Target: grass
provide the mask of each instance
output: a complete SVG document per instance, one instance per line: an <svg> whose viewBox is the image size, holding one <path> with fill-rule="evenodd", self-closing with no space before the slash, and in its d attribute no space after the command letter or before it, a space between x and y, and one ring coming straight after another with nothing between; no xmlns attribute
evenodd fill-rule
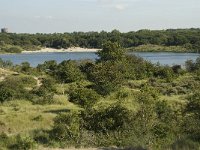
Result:
<svg viewBox="0 0 200 150"><path fill-rule="evenodd" d="M29 133L37 129L46 129L44 130L50 129L53 125L54 121L53 121L56 116L60 113L69 111L70 110L76 110L80 109L80 108L72 103L69 102L67 96L65 95L54 95L54 98L55 104L49 105L34 105L30 102L25 100L17 100L6 102L1 105L0 106L0 133L4 132L10 135L23 134ZM97 104L94 106L98 108L107 107L115 103L119 100L118 95L118 93L113 93L113 94L104 98L101 98ZM124 89L128 96L123 100L123 105L131 110L136 110L137 108L137 104L131 97L131 89L126 88L128 89Z"/></svg>
<svg viewBox="0 0 200 150"><path fill-rule="evenodd" d="M0 133L4 132L11 135L21 133L25 133L30 132L36 129L49 129L51 128L53 124L53 120L57 114L71 110L74 110L79 109L78 107L69 102L65 102L65 106L62 102L62 104L44 105L34 105L30 102L25 100L14 100L16 101L12 101L2 104L0 107ZM62 96L57 96L54 98L61 100Z"/></svg>
<svg viewBox="0 0 200 150"><path fill-rule="evenodd" d="M187 95L178 95L166 96L162 95L161 97L160 95L160 100L165 100L170 103L172 104L173 103L182 103L182 104L186 103L186 98L185 100L186 96Z"/></svg>
<svg viewBox="0 0 200 150"><path fill-rule="evenodd" d="M5 45L1 45L0 48L0 54L11 53L21 53L24 49L22 47L8 44L3 44Z"/></svg>
<svg viewBox="0 0 200 150"><path fill-rule="evenodd" d="M132 51L145 52L193 52L189 50L182 46L169 46L159 45L145 44L147 45L142 45L135 47L127 48L128 51Z"/></svg>
<svg viewBox="0 0 200 150"><path fill-rule="evenodd" d="M86 87L92 84L87 81L82 81L78 83L62 84L55 84L56 91L53 98L53 104L49 105L35 105L28 101L23 99L4 102L3 104L0 104L0 133L6 133L11 137L18 134L23 135L30 135L36 130L47 130L52 129L54 122L54 118L60 113L67 112L71 110L81 110L81 108L74 104L68 101L68 97L67 94L71 89L75 88ZM95 110L105 109L117 103L121 103L121 105L129 110L134 113L138 112L140 105L136 100L134 95L139 92L140 92L142 85L148 83L148 80L131 80L124 84L122 88L115 92L114 92L107 96L102 96L99 100L93 107ZM20 74L16 76L11 75L14 73L3 69L1 76L5 76L9 78L14 78L15 80L19 80L19 82L23 81L24 86L32 88L38 85L36 81L39 77L28 75ZM185 100L186 95L173 95L169 96L163 95L159 95L159 100L165 100L172 106L174 110L177 110L186 104L186 98ZM189 74L185 74L176 79L175 80L176 85L186 84L182 81L189 81L193 77ZM157 80L159 85L166 82L161 80ZM26 79L31 79L35 81L30 83L25 81L31 81ZM39 145L41 149L45 148Z"/></svg>

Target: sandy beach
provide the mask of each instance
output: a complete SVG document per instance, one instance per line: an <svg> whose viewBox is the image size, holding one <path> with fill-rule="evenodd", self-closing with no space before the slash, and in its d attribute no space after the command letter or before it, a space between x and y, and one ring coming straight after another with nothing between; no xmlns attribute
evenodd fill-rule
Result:
<svg viewBox="0 0 200 150"><path fill-rule="evenodd" d="M100 50L101 49L91 49L87 48L75 47L70 47L72 48L65 49L61 49L47 48L42 48L41 50L29 51L22 51L22 53L36 53L47 52L51 53L52 52L96 52Z"/></svg>

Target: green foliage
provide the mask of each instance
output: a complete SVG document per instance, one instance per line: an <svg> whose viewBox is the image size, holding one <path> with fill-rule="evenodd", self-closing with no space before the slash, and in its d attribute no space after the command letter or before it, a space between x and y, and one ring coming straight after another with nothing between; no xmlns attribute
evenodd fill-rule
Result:
<svg viewBox="0 0 200 150"><path fill-rule="evenodd" d="M119 62L105 61L107 62L99 63L95 65L91 68L91 71L89 75L89 80L95 83L95 88L99 94L106 95L120 88L125 80L123 72L124 70L123 64Z"/></svg>
<svg viewBox="0 0 200 150"><path fill-rule="evenodd" d="M10 47L19 47L19 49L31 50L35 50L44 47L49 47L58 49L62 48L66 48L74 46L77 46L85 48L102 48L106 46L102 44L106 42L106 41L117 42L123 47L143 51L143 50L148 51L146 50L153 51L160 51L162 50L167 51L171 50L177 52L198 52L200 45L199 39L200 39L199 33L199 29L170 29L166 30L156 30L152 31L148 30L141 30L134 32L121 33L115 29L111 32L107 32L103 31L99 32L85 32L87 33L82 32L64 33L63 34L59 33L49 34L17 34L13 33L7 34L0 33L0 52L5 52L5 49L9 50ZM13 51L12 48L9 52ZM13 50L16 51L16 48Z"/></svg>
<svg viewBox="0 0 200 150"><path fill-rule="evenodd" d="M0 102L2 103L6 101L10 100L14 97L13 92L12 90L1 85L0 86Z"/></svg>
<svg viewBox="0 0 200 150"><path fill-rule="evenodd" d="M37 67L37 68L39 71L43 71L47 72L51 74L52 73L56 70L57 66L57 62L55 60L51 60L49 61L45 61L44 64L39 64Z"/></svg>
<svg viewBox="0 0 200 150"><path fill-rule="evenodd" d="M187 150L199 150L200 145L197 143L189 139L180 139L176 141L170 146L170 149L175 150L184 150L182 149Z"/></svg>
<svg viewBox="0 0 200 150"><path fill-rule="evenodd" d="M9 148L9 149L16 150L16 149L25 150L35 149L36 148L36 144L34 140L33 142L33 139L29 137L23 137L19 135L16 137L16 142L10 145Z"/></svg>
<svg viewBox="0 0 200 150"><path fill-rule="evenodd" d="M31 100L36 104L50 104L54 103L53 99L54 93L56 90L54 84L55 86L55 80L51 78L43 78L42 81L41 86L37 87L34 89L32 91L33 94L39 96Z"/></svg>
<svg viewBox="0 0 200 150"><path fill-rule="evenodd" d="M187 98L188 100L188 102L185 109L186 117L184 119L184 132L188 135L190 136L188 137L194 140L199 142L200 140L200 94L198 90L197 92L196 92Z"/></svg>
<svg viewBox="0 0 200 150"><path fill-rule="evenodd" d="M27 99L31 98L31 96L26 88L26 87L30 87L34 86L34 82L36 85L36 81L31 77L15 76L10 76L3 80L5 81L0 82L0 96L1 102L8 101L6 100L11 100L15 98L27 98ZM30 78L31 84L29 81Z"/></svg>
<svg viewBox="0 0 200 150"><path fill-rule="evenodd" d="M3 133L1 133L0 136L0 146L3 150L4 147L6 149L8 145L9 145L11 141L8 136L7 134Z"/></svg>
<svg viewBox="0 0 200 150"><path fill-rule="evenodd" d="M188 97L188 101L189 101L186 107L186 111L192 113L196 115L199 115L200 117L200 92L196 91L198 92L196 92L192 95Z"/></svg>
<svg viewBox="0 0 200 150"><path fill-rule="evenodd" d="M174 72L172 68L167 66L163 67L159 66L155 69L157 70L154 72L154 76L157 77L161 78L162 79L166 79L167 82L171 82L172 80L175 76Z"/></svg>
<svg viewBox="0 0 200 150"><path fill-rule="evenodd" d="M84 77L84 76L76 62L71 60L67 60L69 61L64 61L59 64L55 72L55 76L57 77L59 81L66 83L74 82L79 81L85 78Z"/></svg>
<svg viewBox="0 0 200 150"><path fill-rule="evenodd" d="M15 46L14 46L10 47L10 48L5 50L5 52L12 53L20 53L24 50L22 48Z"/></svg>
<svg viewBox="0 0 200 150"><path fill-rule="evenodd" d="M99 57L99 61L118 61L122 60L125 56L125 52L123 48L122 50L122 47L120 47L119 43L118 43L106 42L108 43L103 44L103 49L101 51L97 52L97 54Z"/></svg>
<svg viewBox="0 0 200 150"><path fill-rule="evenodd" d="M131 119L131 113L125 108L119 104L115 104L107 108L98 110L93 109L89 109L89 110L85 112L84 117L83 116L85 123L85 127L87 130L91 130L99 133L103 132L104 133L111 131L114 131L125 128L129 121L130 123Z"/></svg>
<svg viewBox="0 0 200 150"><path fill-rule="evenodd" d="M189 60L185 62L186 70L189 72L193 72L195 69L195 65L192 60Z"/></svg>
<svg viewBox="0 0 200 150"><path fill-rule="evenodd" d="M128 54L123 61L124 73L123 73L126 79L139 80L144 79L148 77L151 77L153 74L155 69L155 65L154 67L150 62L146 61L141 58L134 55L129 56Z"/></svg>
<svg viewBox="0 0 200 150"><path fill-rule="evenodd" d="M49 144L50 142L49 132L42 130L38 129L40 130L35 130L33 134L34 139L37 143L44 144Z"/></svg>
<svg viewBox="0 0 200 150"><path fill-rule="evenodd" d="M24 62L22 63L21 64L21 72L27 72L31 69L30 64L29 62Z"/></svg>
<svg viewBox="0 0 200 150"><path fill-rule="evenodd" d="M0 109L0 123L1 131L5 130L12 136L8 136L4 134L0 135L0 147L14 149L31 149L35 148L35 142L46 146L65 147L106 147L115 146L121 148L129 147L134 149L199 149L200 133L200 101L199 87L200 81L198 76L200 68L200 58L193 62L189 62L188 66L190 73L183 71L180 66L176 66L170 67L166 66L154 65L135 56L126 56L116 41L123 45L121 37L124 34L116 30L110 33L101 32L100 35L110 39L115 43L107 42L101 52L98 52L99 58L96 62L88 62L64 61L59 64L54 61L48 61L37 67L37 71L43 74L43 78L27 75L18 74L14 76L2 74L2 78L0 82L0 101L2 105ZM138 32L127 33L126 46L155 43L159 44L178 45L182 45L189 42L180 32L176 38L176 31L166 31L168 36L164 36L160 33L156 32L157 39L149 30L142 30ZM79 40L80 35L83 39L89 37L83 33L71 33L77 38L74 42L67 33L65 40L62 36L52 35L52 43L47 42L47 39L40 43L34 42L39 45L42 44L51 47L61 48L59 44L67 46L71 43L83 46L100 47L103 41L89 40ZM13 136L13 129L17 125L23 123L24 115L31 124L41 124L45 122L44 128L38 129L32 133L34 138L19 136ZM24 63L20 66L13 68L26 74L31 74L36 70L27 63ZM23 99L32 101L31 106L27 107L25 101L13 102L5 102L16 99ZM63 99L62 106L57 103L54 105L42 105L55 103L55 96ZM25 40L24 38L23 42L29 46L31 39ZM24 129L23 132L35 130L35 126L30 129ZM4 62L0 60L0 64L5 66ZM11 123L15 125L12 129L10 129ZM96 36L98 36L98 33L90 33ZM35 114L29 117L31 113ZM29 114L25 111L28 110Z"/></svg>
<svg viewBox="0 0 200 150"><path fill-rule="evenodd" d="M52 130L50 134L51 138L61 142L64 141L70 144L75 144L79 141L81 129L81 120L79 112L70 112L66 113L63 113L59 115L55 118L55 123Z"/></svg>
<svg viewBox="0 0 200 150"><path fill-rule="evenodd" d="M129 46L128 51L132 51L145 52L187 52L188 50L188 49L184 47L186 46L170 46L160 45L146 44L144 45L140 45L136 47L130 47ZM188 48L191 49L191 47Z"/></svg>
<svg viewBox="0 0 200 150"><path fill-rule="evenodd" d="M5 61L0 58L0 68L9 68L13 66L13 63L12 62L7 60Z"/></svg>
<svg viewBox="0 0 200 150"><path fill-rule="evenodd" d="M188 72L192 72L197 71L200 69L200 57L198 57L194 63L192 60L189 60L185 62L186 69Z"/></svg>
<svg viewBox="0 0 200 150"><path fill-rule="evenodd" d="M70 90L69 97L69 101L74 103L80 105L81 107L88 108L95 104L100 97L94 90L82 87L81 88L77 88L77 89Z"/></svg>

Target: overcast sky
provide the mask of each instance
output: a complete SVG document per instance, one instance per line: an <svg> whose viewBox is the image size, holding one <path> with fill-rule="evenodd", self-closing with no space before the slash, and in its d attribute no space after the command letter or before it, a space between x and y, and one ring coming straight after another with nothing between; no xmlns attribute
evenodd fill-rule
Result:
<svg viewBox="0 0 200 150"><path fill-rule="evenodd" d="M200 28L200 0L0 0L0 27L8 27L11 32L32 33L40 32L45 33L83 31L110 31L114 29L120 30L121 32L134 31L141 29L156 29L179 28Z"/></svg>

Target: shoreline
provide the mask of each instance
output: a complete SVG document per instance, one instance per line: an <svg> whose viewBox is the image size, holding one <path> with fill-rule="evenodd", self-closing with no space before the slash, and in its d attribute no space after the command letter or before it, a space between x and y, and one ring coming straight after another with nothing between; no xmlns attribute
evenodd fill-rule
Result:
<svg viewBox="0 0 200 150"><path fill-rule="evenodd" d="M41 50L29 51L23 51L20 53L45 53L60 52L58 53L65 52L97 52L102 49L94 49L90 48L92 49L86 48L76 47L72 47L67 49L62 49L48 48L42 48Z"/></svg>

